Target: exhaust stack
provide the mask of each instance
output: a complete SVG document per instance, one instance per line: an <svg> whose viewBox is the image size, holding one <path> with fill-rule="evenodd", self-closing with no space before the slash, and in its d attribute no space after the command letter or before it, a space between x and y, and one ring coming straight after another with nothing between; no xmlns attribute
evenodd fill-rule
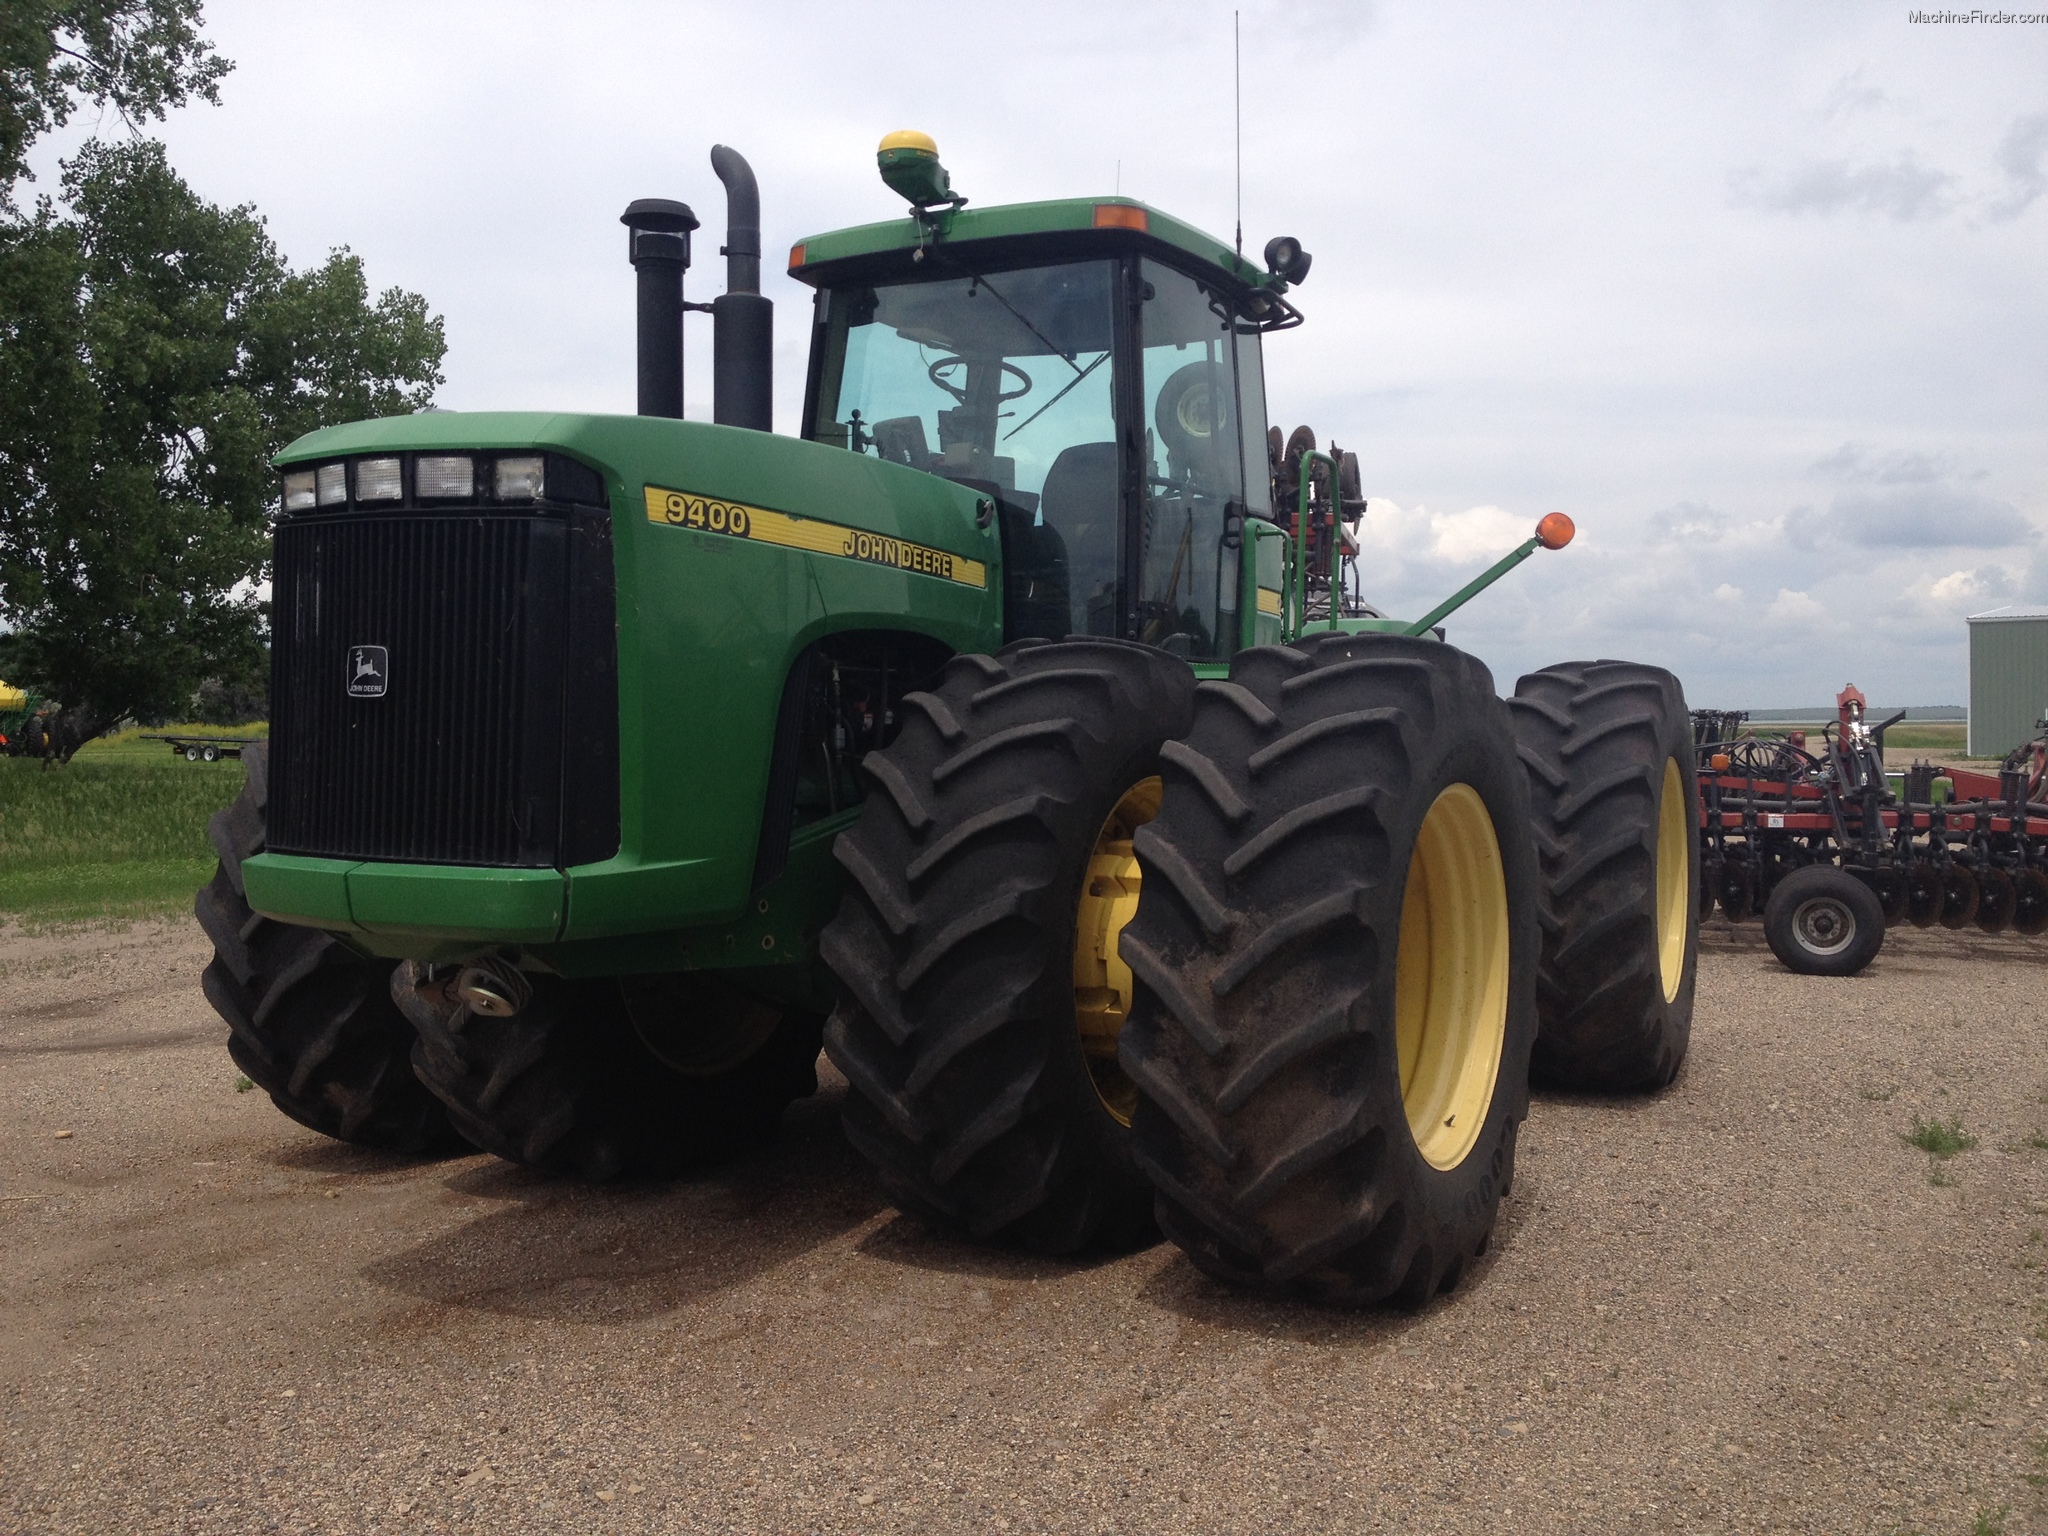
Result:
<svg viewBox="0 0 2048 1536"><path fill-rule="evenodd" d="M772 302L759 292L761 243L758 189L755 176L744 157L720 144L711 150L711 165L727 191L727 292L711 303L714 320L714 422L762 431L772 431Z"/></svg>
<svg viewBox="0 0 2048 1536"><path fill-rule="evenodd" d="M683 415L683 279L690 262L690 234L700 223L687 204L653 197L633 201L620 219L629 229L629 255L637 280L637 414L681 419Z"/></svg>

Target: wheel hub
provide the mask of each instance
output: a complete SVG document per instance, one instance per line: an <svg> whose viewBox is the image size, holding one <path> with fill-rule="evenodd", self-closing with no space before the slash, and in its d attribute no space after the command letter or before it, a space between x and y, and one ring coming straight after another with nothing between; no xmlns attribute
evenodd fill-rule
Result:
<svg viewBox="0 0 2048 1536"><path fill-rule="evenodd" d="M1078 904L1073 963L1076 1029L1095 1089L1105 1108L1121 1125L1130 1126L1137 1091L1117 1062L1117 1042L1131 1007L1133 984L1130 970L1118 953L1117 938L1137 911L1142 875L1131 844L1136 828L1156 817L1163 794L1163 781L1155 776L1140 781L1124 793L1098 832L1082 882Z"/></svg>
<svg viewBox="0 0 2048 1536"><path fill-rule="evenodd" d="M1831 897L1816 897L1803 902L1794 912L1793 929L1802 947L1817 956L1830 956L1842 952L1854 942L1857 926L1854 914L1845 904Z"/></svg>
<svg viewBox="0 0 2048 1536"><path fill-rule="evenodd" d="M1656 915L1659 964L1665 1002L1675 1001L1684 975L1691 884L1690 861L1695 839L1692 810L1676 758L1667 758L1661 787L1656 862Z"/></svg>
<svg viewBox="0 0 2048 1536"><path fill-rule="evenodd" d="M1473 787L1460 783L1443 790L1424 818L1409 865L1401 915L1396 966L1396 1035L1403 1100L1411 1132L1424 1158L1441 1171L1457 1167L1472 1150L1489 1111L1504 1046L1508 1003L1509 927L1505 876L1491 816Z"/></svg>

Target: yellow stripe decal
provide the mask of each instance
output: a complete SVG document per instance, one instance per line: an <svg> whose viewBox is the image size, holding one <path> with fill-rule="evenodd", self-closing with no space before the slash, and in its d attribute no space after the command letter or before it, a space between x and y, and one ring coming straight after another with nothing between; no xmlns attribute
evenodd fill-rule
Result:
<svg viewBox="0 0 2048 1536"><path fill-rule="evenodd" d="M824 521L652 486L644 488L649 522L720 534L793 549L841 557L931 576L980 589L987 588L986 564L959 555L888 536Z"/></svg>
<svg viewBox="0 0 2048 1536"><path fill-rule="evenodd" d="M1282 612L1281 594L1277 591L1259 587L1257 591L1257 611L1261 614L1279 617Z"/></svg>

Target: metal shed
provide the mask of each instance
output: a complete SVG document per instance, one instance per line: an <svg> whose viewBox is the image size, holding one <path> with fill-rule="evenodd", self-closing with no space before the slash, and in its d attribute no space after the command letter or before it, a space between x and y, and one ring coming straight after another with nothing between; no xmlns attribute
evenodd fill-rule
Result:
<svg viewBox="0 0 2048 1536"><path fill-rule="evenodd" d="M1969 697L1968 754L1974 757L2001 756L2036 733L2036 722L2048 715L2048 606L2013 606L1969 616Z"/></svg>

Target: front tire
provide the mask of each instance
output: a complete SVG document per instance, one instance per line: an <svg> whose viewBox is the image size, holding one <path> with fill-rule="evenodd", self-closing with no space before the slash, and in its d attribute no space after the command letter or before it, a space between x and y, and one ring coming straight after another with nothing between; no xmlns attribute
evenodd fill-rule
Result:
<svg viewBox="0 0 2048 1536"><path fill-rule="evenodd" d="M1879 951L1884 940L1886 921L1881 902L1867 884L1834 865L1813 865L1793 872L1779 882L1764 910L1764 930L1768 944L1781 963L1799 975L1848 977L1861 971Z"/></svg>
<svg viewBox="0 0 2048 1536"><path fill-rule="evenodd" d="M1658 1089L1675 1079L1688 1048L1696 982L1699 912L1697 787L1691 722L1679 680L1661 668L1620 661L1562 663L1521 678L1509 703L1527 780L1542 877L1543 958L1538 985L1539 1032L1531 1067L1535 1081L1571 1089L1622 1092Z"/></svg>
<svg viewBox="0 0 2048 1536"><path fill-rule="evenodd" d="M1156 1183L1159 1223L1203 1270L1237 1284L1342 1305L1424 1305L1485 1248L1512 1173L1517 1125L1526 1112L1538 935L1527 799L1505 710L1482 663L1434 640L1337 634L1238 653L1228 681L1199 685L1192 733L1161 754L1167 787L1161 816L1137 836L1144 892L1121 949L1139 984L1120 1058L1141 1092L1134 1127L1139 1160Z"/></svg>
<svg viewBox="0 0 2048 1536"><path fill-rule="evenodd" d="M1185 663L1155 649L1105 639L1013 643L993 656L957 656L932 691L907 695L902 733L862 764L875 789L834 852L849 876L841 909L823 935L820 952L842 983L842 1000L826 1028L826 1052L852 1085L843 1113L846 1133L898 1207L972 1238L1047 1253L1134 1246L1152 1239L1152 1189L1131 1158L1128 1099L1114 1047L1124 1010L1113 960L1119 907L1136 881L1125 826L1148 815L1162 745L1187 729L1194 678Z"/></svg>
<svg viewBox="0 0 2048 1536"><path fill-rule="evenodd" d="M507 1160L600 1182L625 1177L667 1175L732 1156L765 1140L788 1103L815 1092L821 1020L754 997L712 973L687 973L634 987L632 1008L663 1010L662 1029L637 1027L620 982L533 976L531 996L517 1013L500 1018L472 1013L412 961L392 977L394 991L410 994L407 1011L419 1029L412 1065L468 1141ZM687 1041L759 1040L737 1063L706 1055L694 1070L678 1070ZM658 1055L650 1042L675 1041Z"/></svg>
<svg viewBox="0 0 2048 1536"><path fill-rule="evenodd" d="M273 921L253 912L244 893L241 864L266 846L267 746L254 743L244 750L245 785L234 803L211 818L207 832L220 858L217 873L195 898L195 913L216 948L202 978L206 997L230 1028L229 1053L239 1068L288 1116L324 1135L377 1150L417 1155L447 1154L464 1146L439 1103L415 1078L409 1065L415 1032L387 995L388 964L367 960L322 931Z"/></svg>

